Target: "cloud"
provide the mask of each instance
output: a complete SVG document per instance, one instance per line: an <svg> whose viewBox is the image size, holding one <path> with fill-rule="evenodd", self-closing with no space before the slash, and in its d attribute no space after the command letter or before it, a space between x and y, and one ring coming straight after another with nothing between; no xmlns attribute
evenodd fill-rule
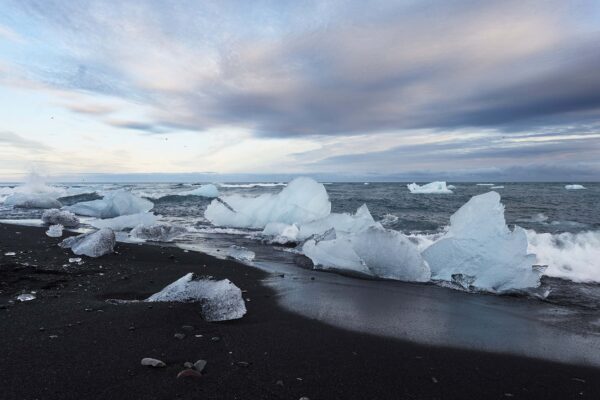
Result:
<svg viewBox="0 0 600 400"><path fill-rule="evenodd" d="M28 139L21 136L12 132L4 131L0 131L0 144L1 144L15 148L29 151L34 152L42 152L49 151L51 148L44 144L40 142L33 140Z"/></svg>

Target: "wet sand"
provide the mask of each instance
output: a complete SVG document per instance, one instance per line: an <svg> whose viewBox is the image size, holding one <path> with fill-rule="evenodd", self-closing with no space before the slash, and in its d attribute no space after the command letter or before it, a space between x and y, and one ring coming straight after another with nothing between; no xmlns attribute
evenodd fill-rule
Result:
<svg viewBox="0 0 600 400"><path fill-rule="evenodd" d="M275 292L260 282L267 277L265 272L241 264L175 248L144 245L117 244L117 253L97 259L83 258L84 264L68 263L73 253L55 246L60 240L46 237L42 228L0 225L0 399L298 399L303 396L313 399L492 399L517 398L596 399L600 397L600 369L549 362L529 358L423 345L343 330L288 312L278 306ZM240 320L221 323L203 322L196 304L137 303L113 304L106 299L143 299L189 272L229 279L246 292L248 314ZM202 378L176 379L186 361L195 362L198 358L209 361ZM141 366L140 359L153 356L166 362L168 367L157 369ZM10 303L19 293L37 291L35 301ZM185 333L184 339L174 338L175 333ZM5 256L5 252L15 252L16 256Z"/></svg>

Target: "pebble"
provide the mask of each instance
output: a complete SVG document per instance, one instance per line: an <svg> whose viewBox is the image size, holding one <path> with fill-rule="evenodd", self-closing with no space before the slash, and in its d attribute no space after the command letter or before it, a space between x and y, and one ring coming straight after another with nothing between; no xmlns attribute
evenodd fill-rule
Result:
<svg viewBox="0 0 600 400"><path fill-rule="evenodd" d="M190 362L186 362L182 365L184 365L184 367L190 369L194 367L194 366L195 365Z"/></svg>
<svg viewBox="0 0 600 400"><path fill-rule="evenodd" d="M176 339L182 340L184 339L186 335L182 333L175 333L174 336Z"/></svg>
<svg viewBox="0 0 600 400"><path fill-rule="evenodd" d="M216 337L213 337L212 336L211 341L215 342L220 341L220 337L214 336Z"/></svg>
<svg viewBox="0 0 600 400"><path fill-rule="evenodd" d="M202 359L197 361L193 364L194 369L198 371L198 372L202 372L206 366L207 365L207 361Z"/></svg>
<svg viewBox="0 0 600 400"><path fill-rule="evenodd" d="M145 366L158 367L164 367L167 365L162 361L157 359L151 358L143 358L141 361L141 365Z"/></svg>
<svg viewBox="0 0 600 400"><path fill-rule="evenodd" d="M199 372L195 370L191 369L185 369L178 373L177 378L184 378L188 377L193 378L201 378L202 376L203 375Z"/></svg>

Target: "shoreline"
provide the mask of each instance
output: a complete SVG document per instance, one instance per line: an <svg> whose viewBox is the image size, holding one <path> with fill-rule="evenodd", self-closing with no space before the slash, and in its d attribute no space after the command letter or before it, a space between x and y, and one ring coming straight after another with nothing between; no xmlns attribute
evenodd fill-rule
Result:
<svg viewBox="0 0 600 400"><path fill-rule="evenodd" d="M423 345L341 329L286 311L276 303L276 292L262 282L268 273L246 265L172 247L117 243L117 253L96 259L84 257L82 266L67 261L75 255L55 245L61 240L47 237L43 228L0 224L0 336L2 340L0 379L3 399L78 399L84 397L93 399L254 398L366 399L419 398L597 398L600 394L600 369L563 364L516 356ZM240 320L216 323L202 321L197 304L140 303L110 304L106 299L144 299L189 272L229 279L245 291L247 314ZM207 360L206 374L201 378L175 379L186 361L194 362L199 359ZM9 304L22 289L37 290L37 299L28 302ZM167 364L166 368L154 369L139 365L143 357L159 358ZM185 333L185 339L174 338L175 333ZM16 256L5 256L5 252L16 252Z"/></svg>

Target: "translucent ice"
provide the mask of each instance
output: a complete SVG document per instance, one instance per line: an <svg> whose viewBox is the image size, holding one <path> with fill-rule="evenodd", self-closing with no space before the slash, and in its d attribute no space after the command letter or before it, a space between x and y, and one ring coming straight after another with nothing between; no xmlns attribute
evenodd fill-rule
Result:
<svg viewBox="0 0 600 400"><path fill-rule="evenodd" d="M375 222L368 209L365 203L362 206L358 208L354 215L343 213L333 213L324 218L301 225L299 229L298 239L302 240L306 239L315 234L322 233L330 229L334 228L338 234L344 234L358 232L363 230L371 226L380 226L380 224Z"/></svg>
<svg viewBox="0 0 600 400"><path fill-rule="evenodd" d="M277 222L270 222L264 227L262 234L266 236L271 236L271 242L274 243L283 244L296 242L298 241L299 229L296 224L288 224Z"/></svg>
<svg viewBox="0 0 600 400"><path fill-rule="evenodd" d="M331 207L327 193L323 185L310 178L301 177L293 180L280 192L276 194L264 194L257 197L248 197L237 194L223 197L212 201L205 211L205 217L214 225L235 227L256 228L264 228L269 222L279 222L289 224L302 224L326 217L330 213Z"/></svg>
<svg viewBox="0 0 600 400"><path fill-rule="evenodd" d="M185 227L163 223L156 223L158 224L142 225L136 226L129 234L134 238L151 241L170 242L177 237L186 233L188 231Z"/></svg>
<svg viewBox="0 0 600 400"><path fill-rule="evenodd" d="M201 306L201 310L203 318L208 321L222 321L242 318L246 314L246 309L241 290L237 286L227 279L217 281L201 277L193 273L189 273L158 292L144 301L151 302L199 302Z"/></svg>
<svg viewBox="0 0 600 400"><path fill-rule="evenodd" d="M565 189L570 190L581 190L586 189L583 185L577 184L568 184L570 185L565 185Z"/></svg>
<svg viewBox="0 0 600 400"><path fill-rule="evenodd" d="M61 237L63 233L63 225L57 224L53 225L51 225L46 232L46 235L50 237Z"/></svg>
<svg viewBox="0 0 600 400"><path fill-rule="evenodd" d="M451 216L448 232L439 240L424 250L422 254L430 266L433 279L437 279L451 281L453 275L459 274L472 278L472 285L478 288L495 292L539 286L540 271L532 268L536 259L534 254L529 254L527 250L528 243L525 231L517 226L512 232L507 226L504 217L504 207L500 202L500 195L495 192L490 192L473 197Z"/></svg>
<svg viewBox="0 0 600 400"><path fill-rule="evenodd" d="M253 261L255 257L255 253L252 251L240 246L233 245L229 247L229 248L227 253L229 257L241 261L245 262L249 262Z"/></svg>
<svg viewBox="0 0 600 400"><path fill-rule="evenodd" d="M445 194L454 193L446 186L446 182L441 181L432 182L427 184L421 185L414 183L408 184L407 186L410 192L416 194Z"/></svg>
<svg viewBox="0 0 600 400"><path fill-rule="evenodd" d="M80 221L74 214L70 212L57 209L50 209L45 211L42 215L42 222L49 224L60 224L66 227L75 227L79 226Z"/></svg>
<svg viewBox="0 0 600 400"><path fill-rule="evenodd" d="M430 278L430 271L428 265L424 261L416 246L401 233L393 230L388 230L378 226L372 226L359 232L346 235L337 236L333 239L318 241L314 239L308 240L303 246L303 251L315 264L316 268L342 270L388 279L407 281L427 282Z"/></svg>
<svg viewBox="0 0 600 400"><path fill-rule="evenodd" d="M212 184L206 184L192 190L177 193L178 195L185 196L199 196L213 198L219 196L219 192L217 187Z"/></svg>
<svg viewBox="0 0 600 400"><path fill-rule="evenodd" d="M60 243L60 246L64 248L71 248L74 254L79 255L85 255L91 257L99 257L113 252L116 240L114 232L108 228L104 228L92 233L89 233L67 238Z"/></svg>
<svg viewBox="0 0 600 400"><path fill-rule="evenodd" d="M34 294L28 293L24 293L26 294L21 294L17 296L17 300L18 300L22 302L30 301L36 299L36 297Z"/></svg>
<svg viewBox="0 0 600 400"><path fill-rule="evenodd" d="M77 203L71 206L67 207L67 209L79 215L91 216L101 218L112 218L120 216L140 213L150 211L153 207L153 203L148 200L140 198L123 189L107 193L102 199Z"/></svg>
<svg viewBox="0 0 600 400"><path fill-rule="evenodd" d="M47 194L41 193L14 193L6 198L4 202L5 205L11 205L18 208L37 208L44 209L57 208L61 207L61 203L54 197Z"/></svg>
<svg viewBox="0 0 600 400"><path fill-rule="evenodd" d="M115 231L120 231L126 229L133 228L139 225L153 225L158 221L158 217L149 211L135 214L125 215L112 218L95 220L88 222L93 226L99 229L102 228L109 228Z"/></svg>

